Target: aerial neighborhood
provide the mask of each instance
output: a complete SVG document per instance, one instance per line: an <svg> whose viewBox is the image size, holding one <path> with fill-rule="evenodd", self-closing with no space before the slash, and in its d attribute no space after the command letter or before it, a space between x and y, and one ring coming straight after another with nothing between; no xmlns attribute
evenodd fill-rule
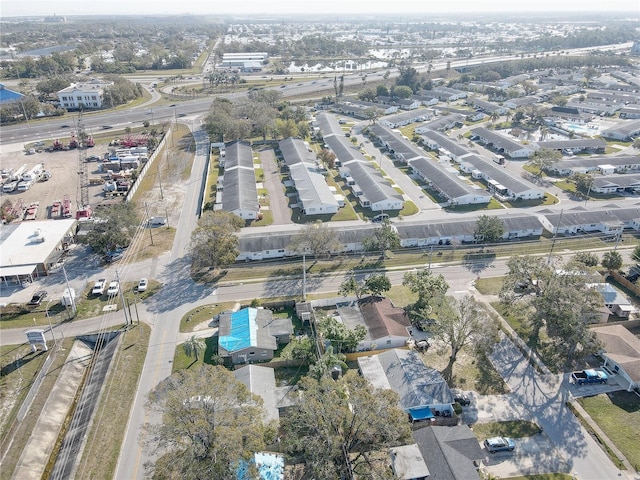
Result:
<svg viewBox="0 0 640 480"><path fill-rule="evenodd" d="M0 478L300 480L307 479L425 479L633 480L640 474L640 20L637 9L566 6L573 13L528 14L515 8L475 15L460 5L448 13L431 11L384 13L376 0L365 16L333 4L342 15L286 13L227 15L194 4L192 14L69 14L12 8L0 20L0 167L2 176L0 242Z"/></svg>

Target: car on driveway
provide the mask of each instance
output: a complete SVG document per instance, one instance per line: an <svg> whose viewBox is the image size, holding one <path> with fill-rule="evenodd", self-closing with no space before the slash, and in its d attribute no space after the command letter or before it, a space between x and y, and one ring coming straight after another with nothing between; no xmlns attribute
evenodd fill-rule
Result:
<svg viewBox="0 0 640 480"><path fill-rule="evenodd" d="M491 453L495 453L499 451L513 451L515 447L515 444L512 438L506 437L492 437L484 440L484 445L487 451Z"/></svg>
<svg viewBox="0 0 640 480"><path fill-rule="evenodd" d="M47 291L41 290L35 293L30 300L29 299L28 305L33 306L38 306L47 295Z"/></svg>
<svg viewBox="0 0 640 480"><path fill-rule="evenodd" d="M454 402L458 403L462 406L467 406L471 404L471 396L468 394L464 392L453 392L454 394Z"/></svg>
<svg viewBox="0 0 640 480"><path fill-rule="evenodd" d="M141 278L136 288L137 292L142 292L146 291L148 285L148 281L147 278Z"/></svg>
<svg viewBox="0 0 640 480"><path fill-rule="evenodd" d="M105 290L106 284L106 279L102 278L102 279L97 280L92 289L92 295L103 295Z"/></svg>
<svg viewBox="0 0 640 480"><path fill-rule="evenodd" d="M111 281L107 290L107 295L110 296L115 296L119 291L119 282L117 281Z"/></svg>

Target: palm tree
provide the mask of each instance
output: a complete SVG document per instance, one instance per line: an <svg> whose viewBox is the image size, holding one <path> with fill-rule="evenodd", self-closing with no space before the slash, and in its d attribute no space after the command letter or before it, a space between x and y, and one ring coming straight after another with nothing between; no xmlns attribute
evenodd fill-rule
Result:
<svg viewBox="0 0 640 480"><path fill-rule="evenodd" d="M198 351L204 351L206 347L205 342L201 339L196 337L196 335L192 335L191 338L183 343L184 353L189 357L195 357L194 363L198 361Z"/></svg>

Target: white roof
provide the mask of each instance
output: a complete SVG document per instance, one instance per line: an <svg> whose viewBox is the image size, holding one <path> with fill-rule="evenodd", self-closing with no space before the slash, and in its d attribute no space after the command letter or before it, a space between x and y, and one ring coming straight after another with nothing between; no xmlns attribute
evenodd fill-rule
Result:
<svg viewBox="0 0 640 480"><path fill-rule="evenodd" d="M0 276L14 275L21 271L21 267L35 266L40 263L44 263L53 251L77 221L74 219L61 219L57 220L51 220L24 222L17 224L4 225L0 230Z"/></svg>

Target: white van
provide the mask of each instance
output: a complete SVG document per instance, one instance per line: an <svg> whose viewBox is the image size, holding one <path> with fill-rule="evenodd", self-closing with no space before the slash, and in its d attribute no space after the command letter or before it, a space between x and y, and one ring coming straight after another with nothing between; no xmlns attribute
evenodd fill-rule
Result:
<svg viewBox="0 0 640 480"><path fill-rule="evenodd" d="M17 191L22 192L26 191L30 189L33 183L32 181L22 181L17 184Z"/></svg>

